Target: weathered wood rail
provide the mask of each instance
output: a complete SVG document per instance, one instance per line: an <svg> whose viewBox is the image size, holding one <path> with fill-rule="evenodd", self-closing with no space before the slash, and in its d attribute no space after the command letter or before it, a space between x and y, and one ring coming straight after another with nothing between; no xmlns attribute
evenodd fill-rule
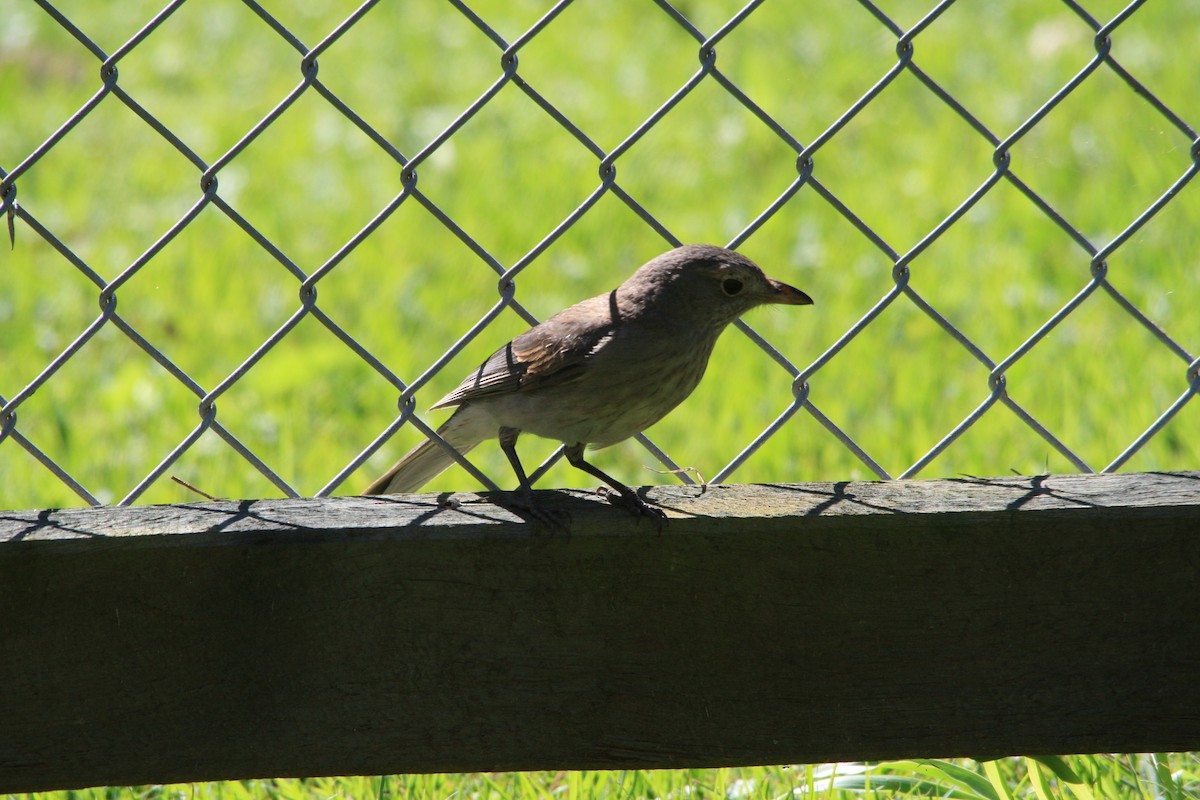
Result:
<svg viewBox="0 0 1200 800"><path fill-rule="evenodd" d="M910 757L1200 749L1200 472L653 489L648 494L671 514L661 533L583 492L540 493L548 505L571 513L569 530L540 529L474 495L360 498L228 502L149 507L0 512L0 792L246 777L551 768L674 767Z"/></svg>

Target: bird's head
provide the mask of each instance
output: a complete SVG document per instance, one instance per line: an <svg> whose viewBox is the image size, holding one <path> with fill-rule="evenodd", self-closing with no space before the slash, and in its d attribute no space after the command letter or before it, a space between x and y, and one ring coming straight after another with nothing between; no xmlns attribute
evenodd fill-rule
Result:
<svg viewBox="0 0 1200 800"><path fill-rule="evenodd" d="M722 327L754 307L769 304L805 305L814 302L807 294L789 285L767 277L755 263L736 251L711 245L686 245L658 256L642 267L621 287L629 297L640 298L642 303L702 315L706 320Z"/></svg>

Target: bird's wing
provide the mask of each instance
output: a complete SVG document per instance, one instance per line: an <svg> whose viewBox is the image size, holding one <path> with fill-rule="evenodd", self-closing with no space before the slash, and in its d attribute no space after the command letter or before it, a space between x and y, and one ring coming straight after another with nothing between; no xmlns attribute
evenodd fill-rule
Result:
<svg viewBox="0 0 1200 800"><path fill-rule="evenodd" d="M494 353L455 389L436 403L432 408L448 407L491 395L544 388L578 379L582 374L585 360L608 340L613 334L612 318L607 313L608 297L602 296L569 308L517 337ZM603 300L604 304L595 304L595 300Z"/></svg>

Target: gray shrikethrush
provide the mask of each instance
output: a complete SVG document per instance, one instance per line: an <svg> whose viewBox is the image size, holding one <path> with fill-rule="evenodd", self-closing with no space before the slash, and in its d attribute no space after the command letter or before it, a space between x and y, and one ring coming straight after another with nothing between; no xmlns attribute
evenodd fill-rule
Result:
<svg viewBox="0 0 1200 800"><path fill-rule="evenodd" d="M662 517L660 510L650 508L634 491L583 459L584 446L605 447L631 437L657 422L693 391L703 374L717 338L728 325L749 309L766 304L810 305L813 301L804 292L769 278L752 261L735 251L711 245L688 245L651 259L616 289L569 307L505 344L432 408L459 407L436 432L462 454L489 437L497 437L517 476L523 501L532 505L532 488L514 447L522 430L564 443L568 462L614 488L623 504L638 513ZM365 489L368 495L414 492L453 463L451 455L434 440L425 440L400 459L388 472Z"/></svg>

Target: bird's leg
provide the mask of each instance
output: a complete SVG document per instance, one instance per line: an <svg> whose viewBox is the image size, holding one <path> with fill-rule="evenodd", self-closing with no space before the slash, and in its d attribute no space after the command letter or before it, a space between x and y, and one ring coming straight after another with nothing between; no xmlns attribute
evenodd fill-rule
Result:
<svg viewBox="0 0 1200 800"><path fill-rule="evenodd" d="M521 429L509 427L500 427L498 436L501 447L515 472L520 484L517 493L517 506L531 515L533 519L555 530L565 530L570 521L569 513L565 511L555 512L539 508L533 498L532 485L519 459L516 449L516 442Z"/></svg>
<svg viewBox="0 0 1200 800"><path fill-rule="evenodd" d="M509 427L500 427L498 435L500 446L508 459L519 481L519 493L523 502L532 507L533 503L532 492L532 487L520 461L516 449L516 442L520 433L520 429Z"/></svg>
<svg viewBox="0 0 1200 800"><path fill-rule="evenodd" d="M564 454L571 465L603 481L616 491L621 501L617 502L610 492L609 497L610 501L622 505L633 513L659 521L665 518L665 513L661 510L648 504L629 487L621 483L603 471L586 461L583 456L584 447L582 443L564 447Z"/></svg>

